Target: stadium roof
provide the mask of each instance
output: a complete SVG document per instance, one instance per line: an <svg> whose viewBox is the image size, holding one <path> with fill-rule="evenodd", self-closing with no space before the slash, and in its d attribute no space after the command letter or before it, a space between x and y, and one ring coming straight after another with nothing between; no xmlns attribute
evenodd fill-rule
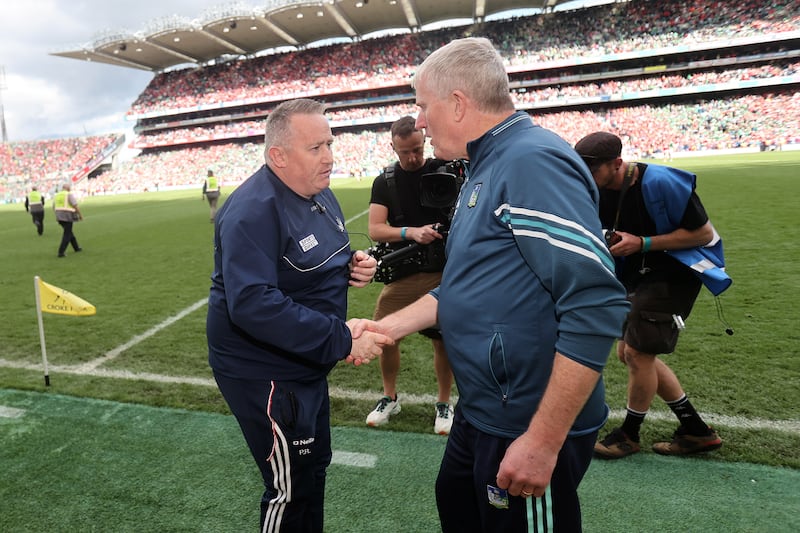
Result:
<svg viewBox="0 0 800 533"><path fill-rule="evenodd" d="M51 55L158 72L183 64L205 64L220 58L253 55L262 51L287 47L302 48L309 44L336 38L360 39L374 32L397 29L416 31L427 25L453 19L483 20L487 16L515 9L535 9L548 10L569 0L320 0L316 1L262 0L262 7L247 6L241 3L215 7L205 11L196 19L173 16L153 21L144 30L136 32L125 30L107 31L91 43L61 51L52 52Z"/></svg>

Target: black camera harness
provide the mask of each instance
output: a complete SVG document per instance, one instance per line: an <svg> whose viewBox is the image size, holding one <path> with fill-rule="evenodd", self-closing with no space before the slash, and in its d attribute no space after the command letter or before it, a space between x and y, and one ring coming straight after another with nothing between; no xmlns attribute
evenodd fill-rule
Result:
<svg viewBox="0 0 800 533"><path fill-rule="evenodd" d="M392 246L388 243L380 243L372 249L372 253L379 262L374 281L389 283L418 272L430 271L440 261L444 259L437 257L444 253L434 255L429 245L421 245L412 241L398 247ZM397 189L396 164L384 168L383 173L389 192L390 211L392 215L391 224L395 227L402 226L405 218L399 202L400 196Z"/></svg>

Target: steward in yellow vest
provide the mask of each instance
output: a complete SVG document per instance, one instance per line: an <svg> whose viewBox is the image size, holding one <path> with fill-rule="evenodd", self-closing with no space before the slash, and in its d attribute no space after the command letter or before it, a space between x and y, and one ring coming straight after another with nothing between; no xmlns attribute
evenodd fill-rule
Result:
<svg viewBox="0 0 800 533"><path fill-rule="evenodd" d="M25 205L26 210L31 214L33 223L36 226L38 235L43 235L44 205L44 196L37 189L37 187L33 186L31 192L26 196Z"/></svg>
<svg viewBox="0 0 800 533"><path fill-rule="evenodd" d="M61 242L58 251L58 257L65 257L65 251L70 244L74 251L78 252L82 251L73 232L73 225L74 221L81 221L83 217L79 209L77 200L71 192L71 184L67 183L62 186L62 190L55 195L53 201L53 205L58 223L62 226L63 232Z"/></svg>
<svg viewBox="0 0 800 533"><path fill-rule="evenodd" d="M203 187L203 194L209 203L210 209L210 221L214 221L217 209L218 200L220 196L220 182L216 176L215 177L212 170L208 170L206 178Z"/></svg>

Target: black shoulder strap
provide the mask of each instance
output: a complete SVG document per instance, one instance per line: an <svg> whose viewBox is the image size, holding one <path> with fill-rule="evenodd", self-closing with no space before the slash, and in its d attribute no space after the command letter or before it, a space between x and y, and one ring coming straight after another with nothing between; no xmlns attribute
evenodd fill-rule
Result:
<svg viewBox="0 0 800 533"><path fill-rule="evenodd" d="M633 175L638 163L632 162L628 164L621 188L614 223L611 229L612 231L616 231L618 224L622 205L625 195L630 187L632 182Z"/></svg>
<svg viewBox="0 0 800 533"><path fill-rule="evenodd" d="M395 164L385 167L384 174L386 180L389 193L390 210L393 215L391 222L393 226L397 227L403 225L404 216L400 204L396 181L395 170Z"/></svg>

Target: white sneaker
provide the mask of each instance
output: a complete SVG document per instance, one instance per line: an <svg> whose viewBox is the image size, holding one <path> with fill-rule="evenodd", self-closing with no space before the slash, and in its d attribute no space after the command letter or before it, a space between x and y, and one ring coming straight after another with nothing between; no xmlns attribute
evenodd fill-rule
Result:
<svg viewBox="0 0 800 533"><path fill-rule="evenodd" d="M373 411L369 413L366 419L366 424L373 427L382 425L388 422L390 416L398 413L401 411L401 407L399 403L399 399L393 400L387 396L383 396L377 403Z"/></svg>
<svg viewBox="0 0 800 533"><path fill-rule="evenodd" d="M436 434L443 435L449 435L452 426L454 413L452 406L450 404L442 402L437 402L435 410L436 414L435 418L434 431Z"/></svg>

